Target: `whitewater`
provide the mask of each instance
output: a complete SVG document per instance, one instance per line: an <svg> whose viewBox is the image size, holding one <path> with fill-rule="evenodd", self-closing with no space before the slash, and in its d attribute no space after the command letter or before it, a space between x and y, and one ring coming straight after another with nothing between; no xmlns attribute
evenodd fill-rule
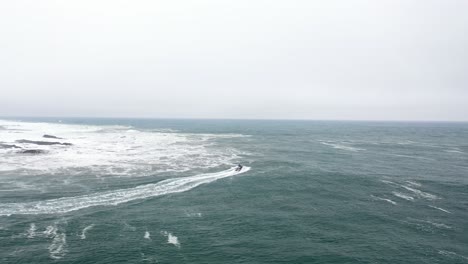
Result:
<svg viewBox="0 0 468 264"><path fill-rule="evenodd" d="M89 207L98 206L105 206L116 205L135 200L188 191L202 184L206 184L223 178L230 177L249 171L252 168L244 166L241 171L236 171L234 167L227 170L215 173L202 174L189 177L171 179L167 179L154 184L149 184L128 189L115 190L106 192L74 197L68 197L56 199L25 203L0 203L0 215L25 214L50 214L65 213Z"/></svg>
<svg viewBox="0 0 468 264"><path fill-rule="evenodd" d="M468 264L468 191L468 123L434 123L224 120L120 119L76 118L12 118L0 120L0 263L227 263L409 263ZM245 167L239 172L234 169L239 163Z"/></svg>

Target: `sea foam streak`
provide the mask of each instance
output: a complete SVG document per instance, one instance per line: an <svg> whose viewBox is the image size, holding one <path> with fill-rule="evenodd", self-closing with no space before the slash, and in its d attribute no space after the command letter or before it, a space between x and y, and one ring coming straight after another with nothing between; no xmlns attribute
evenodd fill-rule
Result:
<svg viewBox="0 0 468 264"><path fill-rule="evenodd" d="M81 234L80 237L82 239L86 239L86 233L94 227L94 224L92 224L88 226L83 229Z"/></svg>
<svg viewBox="0 0 468 264"><path fill-rule="evenodd" d="M445 209L438 207L430 205L429 206L429 207L439 210L443 212L448 213L450 214L451 212Z"/></svg>
<svg viewBox="0 0 468 264"><path fill-rule="evenodd" d="M238 172L233 168L220 172L203 174L187 177L167 179L154 184L141 185L134 188L124 189L74 197L67 197L42 201L23 203L8 203L0 204L0 215L25 214L49 214L64 213L94 206L101 206L116 205L130 201L163 195L173 193L184 192L194 188L200 185L212 182L222 178L229 177L249 171L250 167L244 166L242 170Z"/></svg>

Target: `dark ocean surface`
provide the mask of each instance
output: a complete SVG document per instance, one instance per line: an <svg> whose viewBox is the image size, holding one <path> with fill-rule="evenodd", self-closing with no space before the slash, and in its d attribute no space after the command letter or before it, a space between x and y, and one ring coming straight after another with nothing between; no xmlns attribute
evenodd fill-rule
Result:
<svg viewBox="0 0 468 264"><path fill-rule="evenodd" d="M468 263L468 123L288 121L97 119L42 119L0 119L0 263ZM239 163L244 165L242 172L234 172L233 167Z"/></svg>

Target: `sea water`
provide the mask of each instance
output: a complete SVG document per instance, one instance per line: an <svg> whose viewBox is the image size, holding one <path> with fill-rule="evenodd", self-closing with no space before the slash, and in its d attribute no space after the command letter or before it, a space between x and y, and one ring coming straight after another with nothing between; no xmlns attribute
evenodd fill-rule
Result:
<svg viewBox="0 0 468 264"><path fill-rule="evenodd" d="M13 118L0 120L0 263L468 263L468 123L295 121L187 120L153 119ZM233 169L239 162L245 166L239 173Z"/></svg>

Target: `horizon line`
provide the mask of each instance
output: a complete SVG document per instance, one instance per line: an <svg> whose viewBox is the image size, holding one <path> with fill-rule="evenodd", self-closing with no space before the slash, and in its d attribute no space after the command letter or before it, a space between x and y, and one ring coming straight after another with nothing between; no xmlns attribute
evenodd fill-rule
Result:
<svg viewBox="0 0 468 264"><path fill-rule="evenodd" d="M99 116L33 116L6 116L0 115L0 119L10 119L33 118L71 119L75 118L78 119L134 119L157 120L221 120L244 121L314 121L337 122L397 122L401 123L405 122L424 123L468 123L468 120L424 120L410 119L406 120L390 119L324 119L298 118L291 118L287 119L283 118L229 118L195 117L145 117L123 116L119 117Z"/></svg>

